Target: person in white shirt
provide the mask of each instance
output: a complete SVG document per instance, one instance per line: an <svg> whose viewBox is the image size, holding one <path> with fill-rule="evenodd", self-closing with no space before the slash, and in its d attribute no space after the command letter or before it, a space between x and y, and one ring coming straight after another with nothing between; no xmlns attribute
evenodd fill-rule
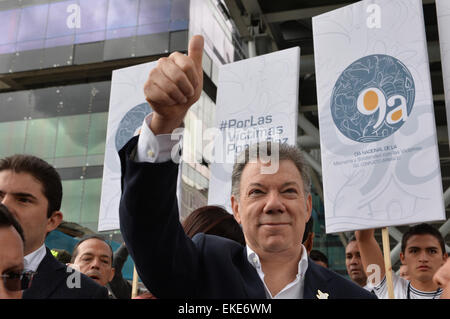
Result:
<svg viewBox="0 0 450 319"><path fill-rule="evenodd" d="M56 260L45 245L45 239L48 233L57 228L63 219L63 215L60 210L62 198L62 185L60 177L55 168L40 158L30 155L14 155L0 159L0 202L5 205L18 221L23 229L25 238L24 247L24 266L27 271L37 272L33 280L32 286L23 293L23 299L58 298L90 298L94 296L98 298L108 298L107 290L81 274L79 287L69 287L66 278L71 274L67 267Z"/></svg>
<svg viewBox="0 0 450 319"><path fill-rule="evenodd" d="M442 293L442 289L433 281L433 277L436 272L445 262L448 256L445 250L445 243L443 238L439 231L430 225L423 223L412 227L402 236L400 259L402 263L408 265L408 272L410 281L404 279L392 272L394 295L396 299L439 299ZM369 265L376 265L379 272L375 272L374 275L368 271L369 279L374 287L374 291L378 298L383 299L389 298L385 273L384 260L381 249L374 236L374 229L360 230L355 232L359 247L364 269L368 269Z"/></svg>

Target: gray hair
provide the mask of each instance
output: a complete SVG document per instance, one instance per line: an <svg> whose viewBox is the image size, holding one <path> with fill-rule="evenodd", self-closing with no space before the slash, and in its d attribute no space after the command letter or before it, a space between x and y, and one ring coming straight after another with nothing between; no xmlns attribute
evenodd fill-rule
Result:
<svg viewBox="0 0 450 319"><path fill-rule="evenodd" d="M302 178L304 194L305 196L311 192L311 179L309 173L309 168L300 149L295 146L289 145L285 143L276 143L268 141L264 141L249 145L236 157L236 161L233 167L232 176L232 195L239 199L240 195L240 184L243 170L247 164L259 160L264 163L274 160L278 162L282 160L291 160L297 168Z"/></svg>

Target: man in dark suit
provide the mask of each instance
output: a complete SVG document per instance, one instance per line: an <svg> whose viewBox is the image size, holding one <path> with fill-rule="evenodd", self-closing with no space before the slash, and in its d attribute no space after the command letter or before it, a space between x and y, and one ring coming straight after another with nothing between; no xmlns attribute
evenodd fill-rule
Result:
<svg viewBox="0 0 450 319"><path fill-rule="evenodd" d="M36 272L31 287L23 292L23 299L46 298L108 298L107 289L97 284L91 279L59 262L55 259L44 243L47 234L58 227L62 220L63 216L60 210L62 198L62 186L60 177L54 168L42 159L29 155L16 155L0 159L0 200L11 212L16 218L24 230L24 266L26 271Z"/></svg>
<svg viewBox="0 0 450 319"><path fill-rule="evenodd" d="M122 195L120 207L120 221L122 234L141 278L146 286L159 298L373 298L376 297L338 274L316 265L308 258L306 250L301 243L306 223L310 217L312 206L309 177L300 151L292 146L273 144L279 147L278 160L274 157L267 163L259 156L249 162L249 154L259 154L259 144L254 145L238 158L233 170L231 203L235 218L242 226L246 242L245 246L224 238L199 233L191 240L185 234L179 220L176 192L178 165L169 159L171 154L176 154L166 135L182 125L183 119L190 106L197 101L202 90L203 76L202 66L203 40L202 36L195 36L190 42L187 56L176 52L160 60L157 67L151 71L149 78L144 87L145 94L154 111L145 121L140 136L132 139L120 152L122 168Z"/></svg>

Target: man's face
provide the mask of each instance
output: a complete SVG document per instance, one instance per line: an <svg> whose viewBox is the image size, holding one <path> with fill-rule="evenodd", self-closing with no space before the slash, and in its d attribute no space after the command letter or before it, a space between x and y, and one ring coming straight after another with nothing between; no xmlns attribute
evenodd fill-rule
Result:
<svg viewBox="0 0 450 319"><path fill-rule="evenodd" d="M103 240L95 239L88 239L80 244L77 249L78 253L73 264L79 267L80 272L91 278L101 285L104 286L114 278L114 268L112 268L112 255L110 247Z"/></svg>
<svg viewBox="0 0 450 319"><path fill-rule="evenodd" d="M23 260L24 260L23 247L23 242L18 232L11 226L9 227L0 227L0 274L5 275L10 272L19 273L23 271L24 267ZM20 299L22 296L22 291L8 291L4 285L3 278L0 278L0 299Z"/></svg>
<svg viewBox="0 0 450 319"><path fill-rule="evenodd" d="M273 174L261 174L261 168L263 164L259 161L255 163L248 163L242 172L240 188L240 200L232 196L231 201L236 220L242 225L247 244L259 255L263 252L267 253L280 252L301 252L301 243L306 223L310 217L312 205L311 194L305 196L302 178L299 171L291 160L282 160L279 164L279 169Z"/></svg>
<svg viewBox="0 0 450 319"><path fill-rule="evenodd" d="M4 170L0 172L0 201L7 207L19 222L23 229L25 240L25 255L34 251L44 244L46 234L56 228L62 220L62 214L56 211L51 218L47 218L48 201L43 192L42 184L31 175L27 173L19 173L9 170Z"/></svg>
<svg viewBox="0 0 450 319"><path fill-rule="evenodd" d="M423 282L431 281L433 276L439 268L443 265L447 258L447 254L442 252L438 239L431 235L426 234L424 235L413 235L407 241L404 253L400 254L402 264L406 264L408 267L408 273L412 281L417 280Z"/></svg>
<svg viewBox="0 0 450 319"><path fill-rule="evenodd" d="M359 247L357 241L352 241L348 243L345 251L346 255L346 266L347 272L351 279L357 283L362 286L366 285L367 277L362 264Z"/></svg>

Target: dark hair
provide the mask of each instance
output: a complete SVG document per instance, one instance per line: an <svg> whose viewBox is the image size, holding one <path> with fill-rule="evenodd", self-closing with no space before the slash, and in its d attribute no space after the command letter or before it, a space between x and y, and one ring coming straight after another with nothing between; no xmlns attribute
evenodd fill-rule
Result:
<svg viewBox="0 0 450 319"><path fill-rule="evenodd" d="M325 254L318 250L311 250L309 257L314 261L321 261L327 265L327 267L329 267L328 260L327 256Z"/></svg>
<svg viewBox="0 0 450 319"><path fill-rule="evenodd" d="M302 244L303 243L307 240L308 236L312 231L313 229L313 218L311 215L310 218L307 223L306 223L304 232L302 240Z"/></svg>
<svg viewBox="0 0 450 319"><path fill-rule="evenodd" d="M113 250L111 246L106 240L101 237L97 235L89 235L87 236L82 238L75 246L72 253L71 262L70 260L71 263L75 262L75 260L78 254L78 247L84 242L91 239L96 239L104 242L107 244L111 251L111 267L113 264Z"/></svg>
<svg viewBox="0 0 450 319"><path fill-rule="evenodd" d="M239 223L235 220L233 215L229 213L223 208L219 206L204 206L195 210L185 218L182 224L186 235L191 238L198 233L202 233L220 236L236 241L245 246L245 238Z"/></svg>
<svg viewBox="0 0 450 319"><path fill-rule="evenodd" d="M412 227L404 234L402 238L401 249L402 253L405 253L406 246L408 241L412 236L417 235L431 235L435 237L438 241L440 245L442 253L443 255L446 252L444 239L442 235L437 229L430 225L425 223L421 223Z"/></svg>
<svg viewBox="0 0 450 319"><path fill-rule="evenodd" d="M300 149L295 146L289 145L285 143L281 143L266 141L262 141L246 147L242 152L237 155L235 165L234 163L232 174L232 186L231 193L239 200L240 190L240 186L242 174L247 164L252 162L256 162L257 159L267 161L269 157L274 157L276 161L289 160L296 166L302 178L304 194L305 196L310 193L311 187L311 179L309 173L310 170Z"/></svg>
<svg viewBox="0 0 450 319"><path fill-rule="evenodd" d="M16 173L27 173L31 175L43 185L43 193L48 201L48 207L47 216L49 219L54 211L59 211L61 207L62 197L62 186L61 179L55 168L45 161L37 157L30 155L24 155L19 154L0 159L0 171L11 170Z"/></svg>
<svg viewBox="0 0 450 319"><path fill-rule="evenodd" d="M19 234L23 242L25 242L25 240L23 230L19 223L11 213L8 208L4 205L0 203L0 227L8 227L13 226L14 228Z"/></svg>

